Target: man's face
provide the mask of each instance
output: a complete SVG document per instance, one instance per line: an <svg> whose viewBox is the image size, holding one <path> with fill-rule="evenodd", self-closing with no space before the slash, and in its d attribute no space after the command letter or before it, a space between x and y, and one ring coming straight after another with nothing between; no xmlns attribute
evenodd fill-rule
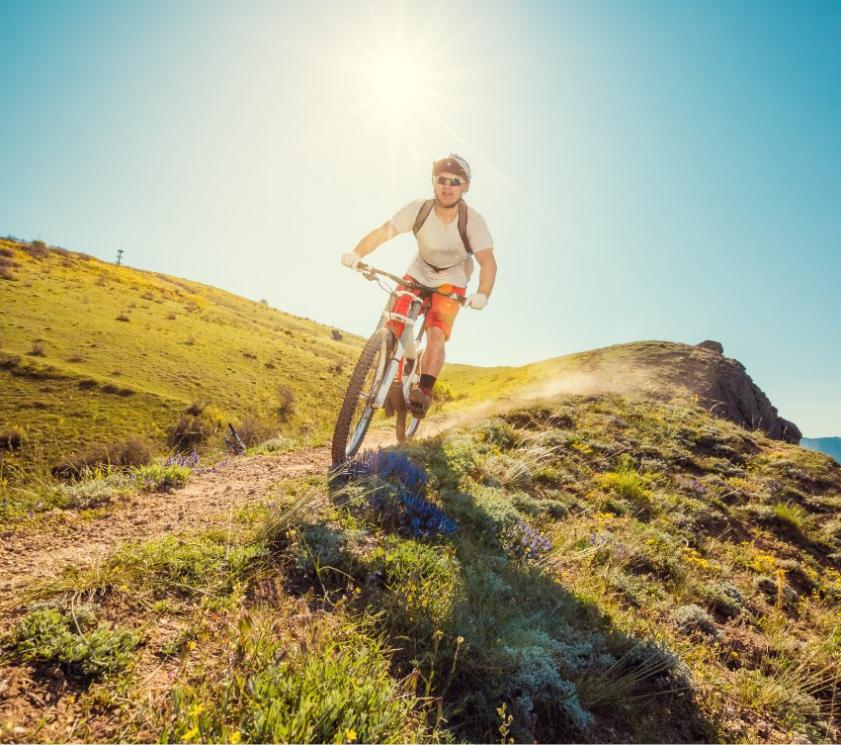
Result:
<svg viewBox="0 0 841 745"><path fill-rule="evenodd" d="M441 205L448 207L455 205L463 195L469 190L469 185L461 175L447 172L442 172L433 178L436 198Z"/></svg>

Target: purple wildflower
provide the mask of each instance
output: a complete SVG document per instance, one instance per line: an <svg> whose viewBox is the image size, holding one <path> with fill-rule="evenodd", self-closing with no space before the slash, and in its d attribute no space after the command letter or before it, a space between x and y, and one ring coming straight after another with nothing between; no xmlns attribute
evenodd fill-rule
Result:
<svg viewBox="0 0 841 745"><path fill-rule="evenodd" d="M551 540L533 528L523 520L519 520L512 525L507 526L500 532L500 539L504 549L516 558L521 559L535 559L552 549Z"/></svg>
<svg viewBox="0 0 841 745"><path fill-rule="evenodd" d="M397 490L385 488L373 490L368 496L368 506L384 521L396 523L402 531L415 538L427 538L436 534L449 535L459 530L457 524L438 507L423 496L427 481L425 472L399 451L367 450L346 467L345 474L351 478L363 478L375 476L390 481Z"/></svg>

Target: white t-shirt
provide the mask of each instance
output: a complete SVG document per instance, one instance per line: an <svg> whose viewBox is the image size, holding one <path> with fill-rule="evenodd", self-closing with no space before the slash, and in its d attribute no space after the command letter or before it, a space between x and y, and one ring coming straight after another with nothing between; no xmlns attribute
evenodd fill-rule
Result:
<svg viewBox="0 0 841 745"><path fill-rule="evenodd" d="M434 206L417 235L418 253L406 272L422 284L433 287L448 283L465 288L473 269L472 257L467 253L458 231L457 218L446 224L438 219ZM477 252L494 246L484 218L475 210L468 206L467 234L472 250ZM392 216L391 223L399 233L411 232L425 198L411 202ZM437 272L429 264L444 268Z"/></svg>

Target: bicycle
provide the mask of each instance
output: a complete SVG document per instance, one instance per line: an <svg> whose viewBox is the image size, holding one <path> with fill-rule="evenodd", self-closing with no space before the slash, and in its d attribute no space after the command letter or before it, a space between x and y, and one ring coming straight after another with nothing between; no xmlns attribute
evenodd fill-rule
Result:
<svg viewBox="0 0 841 745"><path fill-rule="evenodd" d="M376 410L384 407L396 414L395 430L398 441L403 442L414 437L422 420L414 416L407 405L409 393L420 377L423 351L420 347L426 327L426 314L416 335L414 329L418 316L427 299L433 294L441 294L464 305L466 298L455 293L447 293L396 276L360 262L356 268L368 281L376 281L390 294L376 329L364 346L352 374L335 426L332 443L332 457L334 465L339 465L353 458L359 450ZM411 295L412 301L406 315L397 314L391 310L396 299L404 295ZM392 320L405 324L399 339L387 325ZM378 275L398 283L392 291L379 280Z"/></svg>

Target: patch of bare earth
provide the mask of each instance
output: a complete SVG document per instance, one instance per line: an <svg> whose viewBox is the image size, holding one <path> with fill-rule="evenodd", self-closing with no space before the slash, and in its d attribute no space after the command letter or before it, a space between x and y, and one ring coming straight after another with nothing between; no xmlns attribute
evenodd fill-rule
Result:
<svg viewBox="0 0 841 745"><path fill-rule="evenodd" d="M23 588L36 582L59 576L66 565L84 566L93 564L109 555L119 543L145 541L164 534L198 531L225 526L231 518L232 511L249 503L260 502L287 478L326 473L330 466L328 448L311 448L281 454L232 459L211 471L194 474L184 488L170 493L134 494L116 509L96 519L83 519L73 511L63 511L60 519L46 520L44 528L17 528L0 533L0 609Z"/></svg>

